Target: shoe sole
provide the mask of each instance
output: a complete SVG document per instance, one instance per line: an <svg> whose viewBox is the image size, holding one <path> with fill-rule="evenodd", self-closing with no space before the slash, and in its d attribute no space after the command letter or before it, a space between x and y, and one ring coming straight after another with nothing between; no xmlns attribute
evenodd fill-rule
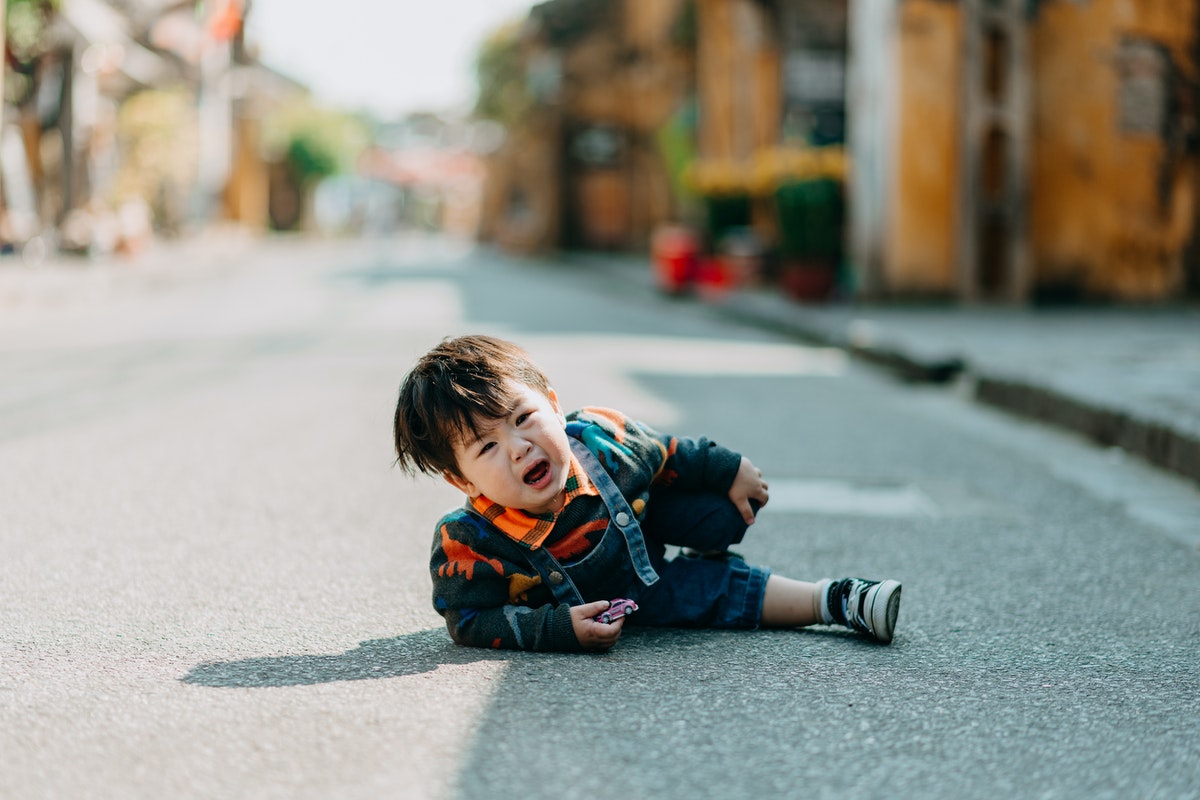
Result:
<svg viewBox="0 0 1200 800"><path fill-rule="evenodd" d="M886 644L892 641L899 608L902 585L896 580L885 580L872 589L865 616L869 620L873 635L880 642Z"/></svg>

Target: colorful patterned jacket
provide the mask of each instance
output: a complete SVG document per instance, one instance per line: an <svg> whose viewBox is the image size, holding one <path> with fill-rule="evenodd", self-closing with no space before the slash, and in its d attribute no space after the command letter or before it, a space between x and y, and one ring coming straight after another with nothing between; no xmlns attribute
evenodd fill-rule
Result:
<svg viewBox="0 0 1200 800"><path fill-rule="evenodd" d="M431 554L434 608L445 618L452 639L463 645L545 651L580 651L566 605L558 605L523 551L544 546L564 565L581 560L601 538L610 520L606 506L577 459L573 458L567 483L567 500L559 513L537 517L494 504L483 496L467 501L477 513L457 508L438 522ZM662 435L614 410L588 407L567 416L567 434L579 439L595 454L639 519L643 519L647 506L660 491L705 491L727 493L736 475L741 456L702 437L693 439ZM587 602L621 595L584 598Z"/></svg>

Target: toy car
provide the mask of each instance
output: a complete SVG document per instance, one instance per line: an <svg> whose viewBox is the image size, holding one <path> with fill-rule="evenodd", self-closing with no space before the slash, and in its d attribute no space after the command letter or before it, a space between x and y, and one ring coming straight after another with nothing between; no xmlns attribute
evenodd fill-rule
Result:
<svg viewBox="0 0 1200 800"><path fill-rule="evenodd" d="M597 621L608 624L639 609L638 605L633 600L618 598L612 600L608 609L593 618Z"/></svg>

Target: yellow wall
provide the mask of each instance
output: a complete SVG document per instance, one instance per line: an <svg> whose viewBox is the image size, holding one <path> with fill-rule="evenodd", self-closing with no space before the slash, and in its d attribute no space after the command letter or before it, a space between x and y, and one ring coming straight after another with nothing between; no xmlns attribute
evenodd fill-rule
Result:
<svg viewBox="0 0 1200 800"><path fill-rule="evenodd" d="M685 0L657 0L648 3L643 0L626 0L621 6L622 21L624 29L624 41L630 46L646 51L659 49L669 41L673 29L683 10Z"/></svg>
<svg viewBox="0 0 1200 800"><path fill-rule="evenodd" d="M781 96L780 59L767 14L753 0L697 0L697 86L700 104L699 152L703 158L748 161L757 150L776 144L779 133Z"/></svg>
<svg viewBox="0 0 1200 800"><path fill-rule="evenodd" d="M1190 52L1197 29L1197 0L1097 0L1083 5L1059 0L1042 4L1031 35L1031 68L1034 81L1031 154L1030 229L1035 284L1070 283L1090 294L1133 300L1163 299L1180 293L1183 280L1183 249L1194 234L1196 157L1169 150L1162 136L1121 131L1119 121L1118 47L1124 37L1151 39L1164 45L1187 80L1196 81L1196 70Z"/></svg>
<svg viewBox="0 0 1200 800"><path fill-rule="evenodd" d="M480 237L512 252L529 253L549 250L560 244L561 207L559 149L561 130L557 115L544 112L529 114L520 127L510 131L505 146L490 158L482 197ZM513 203L514 195L523 198L523 203Z"/></svg>
<svg viewBox="0 0 1200 800"><path fill-rule="evenodd" d="M234 164L226 190L226 213L229 219L237 221L256 231L266 231L269 225L269 173L268 166L261 157L261 134L259 121L252 119L240 118L234 121Z"/></svg>
<svg viewBox="0 0 1200 800"><path fill-rule="evenodd" d="M1139 301L1183 296L1185 251L1196 237L1197 198L1200 175L1195 154L1184 152L1182 139L1120 130L1120 44L1128 38L1154 41L1165 47L1184 84L1195 85L1200 77L1193 55L1200 18L1200 0L1043 0L1029 23L1031 96L1028 214L1032 288L1069 287L1090 296ZM933 0L906 0L897 4L895 90L897 111L883 289L892 294L956 294L962 23L958 4ZM1189 120L1167 117L1176 127ZM1195 91L1175 85L1175 92Z"/></svg>
<svg viewBox="0 0 1200 800"><path fill-rule="evenodd" d="M883 281L885 292L950 294L955 288L958 178L959 96L958 77L961 73L961 25L958 5L932 0L908 0L898 5L896 58L897 128L893 165L894 172L893 191L889 203L889 219Z"/></svg>

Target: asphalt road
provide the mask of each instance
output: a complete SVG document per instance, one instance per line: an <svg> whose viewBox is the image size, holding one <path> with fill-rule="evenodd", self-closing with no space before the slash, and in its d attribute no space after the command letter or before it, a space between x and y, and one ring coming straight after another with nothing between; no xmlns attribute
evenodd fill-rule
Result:
<svg viewBox="0 0 1200 800"><path fill-rule="evenodd" d="M210 275L0 320L0 791L7 798L723 798L882 796L924 798L1200 798L1200 550L1200 492L1128 458L974 406L951 391L899 384L843 357L720 321L701 305L643 294L579 264L508 260L434 240L275 243L257 247ZM522 341L548 370L565 405L610 404L678 434L706 434L751 456L769 477L774 495L742 548L747 558L799 579L849 575L899 578L906 586L896 641L883 648L827 628L796 632L630 631L603 657L474 651L451 644L430 604L426 562L434 519L459 498L441 482L408 480L391 467L390 426L397 381L416 357L446 334L488 331Z"/></svg>

